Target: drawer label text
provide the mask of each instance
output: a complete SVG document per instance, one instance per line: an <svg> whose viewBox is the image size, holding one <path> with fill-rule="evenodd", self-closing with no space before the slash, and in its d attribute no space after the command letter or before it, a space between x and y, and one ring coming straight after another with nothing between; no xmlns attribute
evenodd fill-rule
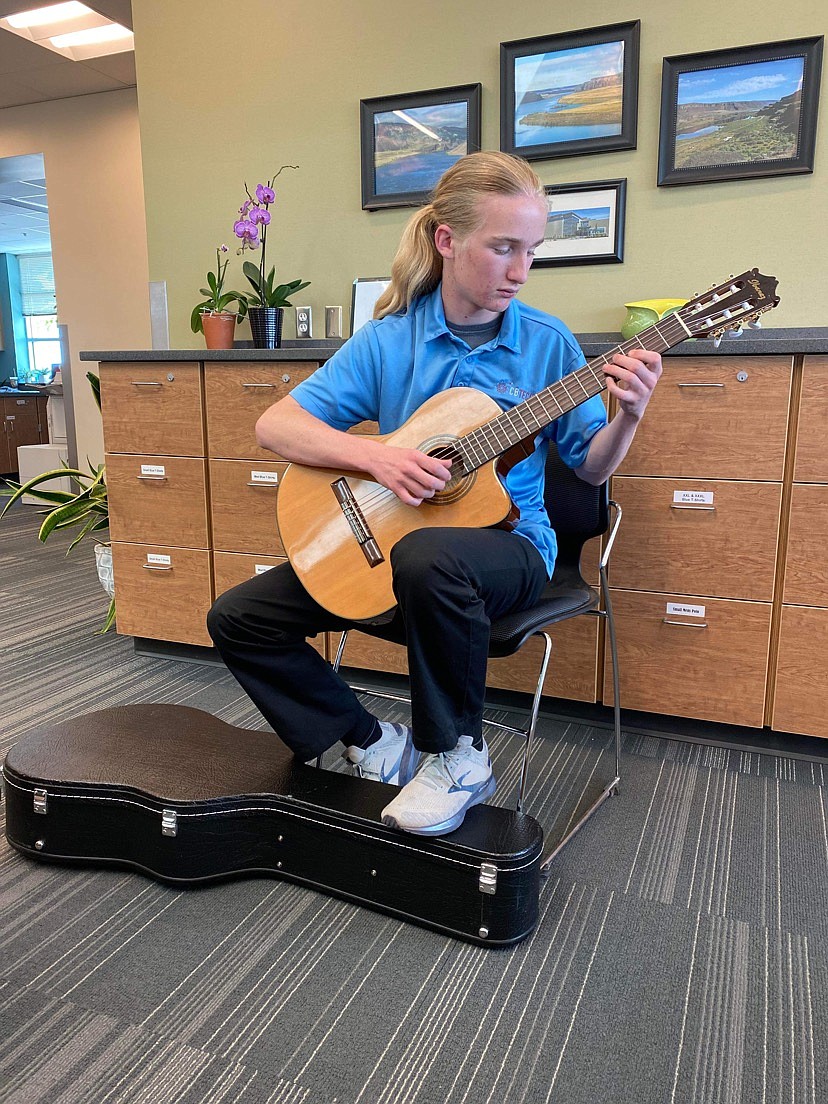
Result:
<svg viewBox="0 0 828 1104"><path fill-rule="evenodd" d="M277 484L279 475L278 471L258 471L254 470L250 472L251 482L258 483L273 484Z"/></svg>
<svg viewBox="0 0 828 1104"><path fill-rule="evenodd" d="M171 556L163 554L147 553L147 562L151 564L170 565L171 563Z"/></svg>
<svg viewBox="0 0 828 1104"><path fill-rule="evenodd" d="M268 565L262 564L255 564L255 575L259 575L265 572L270 570L277 565L272 564Z"/></svg>
<svg viewBox="0 0 828 1104"><path fill-rule="evenodd" d="M165 476L165 466L156 464L141 464L141 474L148 476Z"/></svg>
<svg viewBox="0 0 828 1104"><path fill-rule="evenodd" d="M666 611L668 616L689 616L703 618L705 615L705 606L701 605L692 605L680 603L667 603Z"/></svg>
<svg viewBox="0 0 828 1104"><path fill-rule="evenodd" d="M714 492L710 491L686 490L675 490L673 496L673 502L677 504L683 504L712 505L714 498Z"/></svg>

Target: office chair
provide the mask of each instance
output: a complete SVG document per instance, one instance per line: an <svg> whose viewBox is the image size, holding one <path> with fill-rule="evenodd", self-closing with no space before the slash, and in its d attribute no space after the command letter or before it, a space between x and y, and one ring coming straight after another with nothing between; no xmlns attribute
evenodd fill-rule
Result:
<svg viewBox="0 0 828 1104"><path fill-rule="evenodd" d="M516 653L534 635L543 639L544 647L527 727L520 729L491 721L487 722L524 738L524 749L516 810L522 813L528 776L530 756L552 644L547 628L584 613L606 619L611 659L614 697L615 770L613 778L577 822L542 861L541 872L547 875L553 859L610 795L617 793L620 782L620 758L621 736L619 682L615 629L607 577L607 567L621 518L621 507L608 497L608 485L593 486L580 479L560 458L554 443L550 442L545 471L545 503L558 543L558 552L553 576L536 606L495 620L491 626L489 658L504 658ZM339 670L350 632L356 631L400 645L405 645L404 627L396 615L390 622L380 625L366 625L343 632L333 664L334 670ZM584 580L580 565L582 549L588 540L608 533L599 566L599 592ZM397 701L408 702L409 698L354 685L353 689Z"/></svg>

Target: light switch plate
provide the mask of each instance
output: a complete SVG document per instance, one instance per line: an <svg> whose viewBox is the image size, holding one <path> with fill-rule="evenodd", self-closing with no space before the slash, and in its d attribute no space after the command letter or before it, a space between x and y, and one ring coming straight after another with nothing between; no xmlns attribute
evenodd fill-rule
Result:
<svg viewBox="0 0 828 1104"><path fill-rule="evenodd" d="M342 337L342 306L325 306L325 334L326 338L338 338Z"/></svg>

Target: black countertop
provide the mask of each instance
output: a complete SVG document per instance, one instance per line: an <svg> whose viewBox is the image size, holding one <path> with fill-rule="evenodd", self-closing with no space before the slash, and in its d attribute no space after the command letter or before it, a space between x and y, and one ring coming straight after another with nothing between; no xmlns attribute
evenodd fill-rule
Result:
<svg viewBox="0 0 828 1104"><path fill-rule="evenodd" d="M325 361L345 342L335 339L325 341L286 340L279 350L256 349L247 343L236 342L235 348L228 350L186 349L180 350L125 350L85 351L80 353L81 361L201 361L210 362L257 361L267 362L290 361ZM670 350L668 356L750 355L828 354L828 326L800 328L770 328L763 330L746 330L739 337L726 336L717 349L712 341L698 339L686 340ZM622 341L620 333L600 332L575 334L587 358L601 356Z"/></svg>

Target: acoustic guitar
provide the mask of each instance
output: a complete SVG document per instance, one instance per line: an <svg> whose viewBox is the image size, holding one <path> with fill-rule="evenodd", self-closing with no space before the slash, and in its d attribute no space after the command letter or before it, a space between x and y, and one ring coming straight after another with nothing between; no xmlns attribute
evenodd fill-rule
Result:
<svg viewBox="0 0 828 1104"><path fill-rule="evenodd" d="M752 269L715 286L647 329L504 412L488 395L467 387L449 389L430 398L396 431L376 438L387 443L452 460L452 477L445 489L415 508L404 503L365 473L293 464L286 469L277 499L277 519L284 549L303 586L320 605L346 620L367 621L378 618L394 607L389 551L405 534L428 526L483 527L513 525L518 515L501 480L506 471L533 452L538 431L607 387L603 370L615 353L641 349L662 352L690 337L720 337L744 324L755 324L759 316L777 305L777 280Z"/></svg>

